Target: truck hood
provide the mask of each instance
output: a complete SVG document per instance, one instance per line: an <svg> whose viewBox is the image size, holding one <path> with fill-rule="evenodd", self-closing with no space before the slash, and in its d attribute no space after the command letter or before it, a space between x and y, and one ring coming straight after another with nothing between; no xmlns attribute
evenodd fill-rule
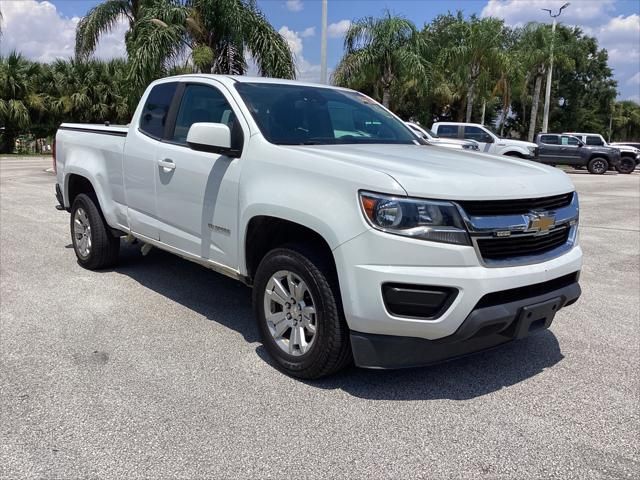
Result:
<svg viewBox="0 0 640 480"><path fill-rule="evenodd" d="M526 141L510 139L500 138L496 144L496 145L501 146L507 146L505 145L514 146L518 146L526 149L527 148L529 147L534 148L538 147L538 145L534 143Z"/></svg>
<svg viewBox="0 0 640 480"><path fill-rule="evenodd" d="M328 171L332 168L327 159L355 164L382 172L394 178L410 196L453 200L504 199L531 198L555 195L573 191L574 187L568 176L560 170L527 160L452 149L446 147L414 145L385 145L377 144L349 145L282 146L301 155L311 155L318 162L326 162Z"/></svg>
<svg viewBox="0 0 640 480"><path fill-rule="evenodd" d="M631 152L636 154L640 153L640 149L635 148L635 147L619 145L611 144L606 145L611 148L613 148L621 152Z"/></svg>

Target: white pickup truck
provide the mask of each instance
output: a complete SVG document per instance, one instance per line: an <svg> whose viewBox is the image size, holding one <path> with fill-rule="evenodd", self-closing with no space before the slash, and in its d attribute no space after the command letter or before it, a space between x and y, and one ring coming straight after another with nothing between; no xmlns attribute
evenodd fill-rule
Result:
<svg viewBox="0 0 640 480"><path fill-rule="evenodd" d="M478 143L480 152L498 155L503 155L532 160L537 160L539 150L537 144L530 142L499 137L481 124L457 122L437 122L432 125L432 130L441 138L472 140Z"/></svg>
<svg viewBox="0 0 640 480"><path fill-rule="evenodd" d="M128 126L61 124L56 136L55 155L58 208L70 212L71 237L79 265L93 270L116 264L122 236L171 252L251 285L256 319L265 347L283 371L302 378L319 378L352 363L362 367L391 368L422 365L489 348L549 327L558 310L578 300L582 252L578 244L578 197L567 174L547 166L521 160L423 145L399 118L365 95L345 89L274 79L204 75L189 75L160 79L148 87Z"/></svg>

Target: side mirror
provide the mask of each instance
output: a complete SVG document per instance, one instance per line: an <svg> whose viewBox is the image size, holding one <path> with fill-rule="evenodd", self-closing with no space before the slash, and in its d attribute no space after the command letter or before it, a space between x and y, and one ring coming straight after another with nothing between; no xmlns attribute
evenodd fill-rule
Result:
<svg viewBox="0 0 640 480"><path fill-rule="evenodd" d="M233 149L231 143L231 131L227 125L220 123L201 122L192 124L187 135L187 145L194 150L222 154L234 158L239 157L241 152L237 149Z"/></svg>
<svg viewBox="0 0 640 480"><path fill-rule="evenodd" d="M485 134L482 140L482 142L487 143L494 143L494 139L491 135L487 134Z"/></svg>

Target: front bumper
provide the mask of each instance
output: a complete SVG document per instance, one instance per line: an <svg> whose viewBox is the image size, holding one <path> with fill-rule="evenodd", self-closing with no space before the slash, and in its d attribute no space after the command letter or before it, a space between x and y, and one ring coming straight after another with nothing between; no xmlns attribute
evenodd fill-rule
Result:
<svg viewBox="0 0 640 480"><path fill-rule="evenodd" d="M338 247L334 252L346 321L352 331L370 334L412 337L435 341L453 335L476 307L481 298L488 294L547 282L580 271L582 264L582 252L579 245L558 257L536 264L494 268L483 266L474 247L431 242L386 234L375 230L369 230ZM450 288L458 291L455 299L435 318L429 319L395 315L391 314L385 305L382 286L389 283Z"/></svg>
<svg viewBox="0 0 640 480"><path fill-rule="evenodd" d="M367 368L400 368L426 365L488 349L516 339L524 338L534 331L549 328L557 312L562 308L575 302L581 293L578 281L579 274L575 273L541 284L487 295L481 299L454 334L437 340L429 340L421 338L351 332L351 342L355 365ZM506 303L496 302L501 297Z"/></svg>

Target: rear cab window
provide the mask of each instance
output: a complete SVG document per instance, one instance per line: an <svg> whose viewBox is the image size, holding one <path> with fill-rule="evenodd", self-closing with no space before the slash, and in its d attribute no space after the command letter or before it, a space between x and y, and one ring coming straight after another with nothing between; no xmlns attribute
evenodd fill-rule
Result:
<svg viewBox="0 0 640 480"><path fill-rule="evenodd" d="M160 83L153 87L146 100L139 122L139 130L148 135L157 139L162 139L164 136L165 127L170 106L174 96L178 83L176 82Z"/></svg>

